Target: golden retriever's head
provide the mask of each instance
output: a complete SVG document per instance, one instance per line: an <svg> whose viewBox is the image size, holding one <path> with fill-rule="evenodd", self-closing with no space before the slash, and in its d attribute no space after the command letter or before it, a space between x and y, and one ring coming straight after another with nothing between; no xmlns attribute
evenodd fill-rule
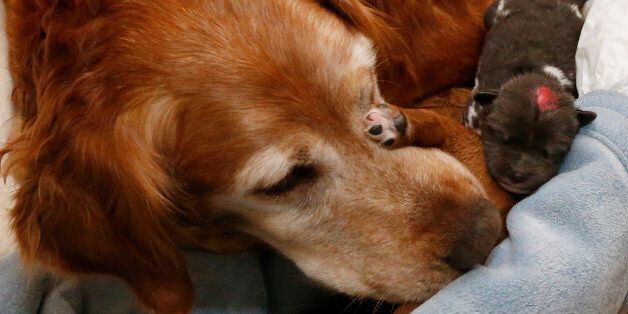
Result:
<svg viewBox="0 0 628 314"><path fill-rule="evenodd" d="M9 34L11 42L11 64L15 85L14 102L22 123L14 132L7 163L21 185L13 212L13 225L24 258L72 273L109 273L126 280L144 303L160 312L185 311L191 307L191 287L177 243L216 246L242 233L263 241L293 260L308 276L344 293L393 301L422 301L486 256L497 240L500 224L498 211L489 203L476 179L452 157L436 149L408 148L390 151L381 148L365 137L363 119L371 105L384 102L377 87L375 49L364 33L377 37L377 19L358 1L222 1L100 1L59 2L53 7L28 1L9 4Z"/></svg>

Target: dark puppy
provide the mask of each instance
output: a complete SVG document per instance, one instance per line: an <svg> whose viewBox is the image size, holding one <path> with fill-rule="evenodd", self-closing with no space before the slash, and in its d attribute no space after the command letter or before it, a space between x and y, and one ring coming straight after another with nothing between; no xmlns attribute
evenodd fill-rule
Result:
<svg viewBox="0 0 628 314"><path fill-rule="evenodd" d="M475 86L470 103L464 117L466 126L481 132L487 165L490 173L504 189L516 194L529 194L556 175L562 161L580 127L589 123L595 119L595 113L576 109L573 101L577 96L575 80L575 54L583 22L579 9L585 1L531 0L499 0L490 7L485 16L485 23L489 30L480 59Z"/></svg>

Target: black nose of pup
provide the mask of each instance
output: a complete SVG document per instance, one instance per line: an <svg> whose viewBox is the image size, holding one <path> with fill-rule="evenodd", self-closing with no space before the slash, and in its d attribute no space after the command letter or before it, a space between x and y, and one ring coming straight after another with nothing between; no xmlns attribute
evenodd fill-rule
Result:
<svg viewBox="0 0 628 314"><path fill-rule="evenodd" d="M527 175L526 173L522 171L509 168L507 172L507 175L511 182L514 183L519 183L524 182L527 177Z"/></svg>

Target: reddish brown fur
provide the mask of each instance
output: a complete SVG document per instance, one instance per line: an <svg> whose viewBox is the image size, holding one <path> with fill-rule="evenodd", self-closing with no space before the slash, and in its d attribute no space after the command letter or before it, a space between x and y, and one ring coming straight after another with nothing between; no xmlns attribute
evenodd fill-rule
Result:
<svg viewBox="0 0 628 314"><path fill-rule="evenodd" d="M493 0L469 0L465 1L449 0L419 1L409 0L370 0L366 1L389 17L385 20L395 29L404 42L388 43L397 49L383 50L380 54L379 78L386 100L404 107L412 105L415 101L452 86L460 86L471 85L479 56L485 31L483 21L484 13Z"/></svg>
<svg viewBox="0 0 628 314"><path fill-rule="evenodd" d="M343 132L345 113L305 101L327 99L323 87L310 85L286 86L286 75L297 68L292 64L282 71L259 63L257 77L238 78L257 87L262 76L268 85L262 90L248 90L218 67L231 62L229 58L249 46L233 42L213 68L197 57L208 49L201 38L187 36L190 32L216 40L213 34L197 24L200 19L196 12L177 10L190 3L175 1L56 0L6 0L10 63L14 86L13 103L21 122L1 156L7 155L5 168L21 185L15 197L12 226L25 261L68 273L106 273L125 279L145 305L159 313L187 312L191 308L193 292L179 246L190 246L227 251L256 242L254 235L246 235L239 218L228 215L214 218L208 197L221 192L235 180L234 174L259 147L246 142L233 114L220 106L200 106L198 102L217 104L237 96L247 99L265 99L270 93L278 103L290 103L293 107L266 111L263 117L287 129L306 121L311 125L328 125L332 133L316 130L323 137L338 136L338 142L348 146L356 140ZM387 96L401 103L470 79L482 31L478 28L482 6L436 3L430 8L421 1L373 1L373 5L385 13L397 34L358 1L323 1L340 15L354 32L361 30L375 40L384 61L379 68ZM454 170L444 169L455 180L441 190L444 202L458 209L478 197L469 182L455 176ZM368 160L384 154L363 143L348 149ZM433 229L438 240L454 237L446 225ZM294 101L294 97L276 87L298 90L304 102ZM314 2L307 8L324 17L326 12ZM369 225L355 221L355 234L361 234ZM448 249L434 245L422 251L440 253ZM272 144L272 138L259 136L256 145ZM389 233L405 237L405 229L391 229ZM346 104L353 99L334 99L331 103ZM264 59L251 52L252 64ZM458 211L446 220L455 225ZM341 221L368 217L341 216ZM244 102L254 110L269 109ZM387 242L376 237L378 230L373 230L373 241ZM427 227L409 219L411 226ZM348 58L339 51L338 59ZM381 222L390 218L382 214Z"/></svg>
<svg viewBox="0 0 628 314"><path fill-rule="evenodd" d="M471 85L475 72L485 33L483 19L484 13L494 0L439 0L431 1L401 0L323 0L323 4L333 8L344 17L348 17L350 23L373 40L377 48L380 62L378 66L379 81L386 100L404 107L411 106L417 101L450 87ZM369 7L365 7L361 2L368 3Z"/></svg>
<svg viewBox="0 0 628 314"><path fill-rule="evenodd" d="M117 103L132 103L132 94L125 90L137 78L129 79L109 57L120 48L103 45L122 30L123 23L107 23L105 19L93 17L103 14L99 1L59 2L53 10L47 8L57 1L14 1L7 4L7 33L11 40L10 55L14 83L13 102L22 121L21 130L4 152L10 153L6 169L11 170L21 186L16 195L12 226L25 262L39 262L57 269L74 273L114 273L129 283L142 301L161 312L184 312L192 304L192 287L185 268L183 257L174 242L177 232L172 213L184 209L175 204L181 197L179 188L165 172L169 165L149 143L141 142L134 130L116 128L114 119L130 108L123 108ZM129 23L140 23L138 16L126 15ZM110 7L110 11L125 10L124 5Z"/></svg>

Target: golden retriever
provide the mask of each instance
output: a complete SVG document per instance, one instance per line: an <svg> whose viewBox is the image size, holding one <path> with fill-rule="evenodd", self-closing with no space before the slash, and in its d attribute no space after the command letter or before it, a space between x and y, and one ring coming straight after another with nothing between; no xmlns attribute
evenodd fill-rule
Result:
<svg viewBox="0 0 628 314"><path fill-rule="evenodd" d="M198 0L6 0L11 70L14 84L13 103L19 122L3 152L5 171L20 183L11 213L13 229L24 261L67 274L105 273L123 279L147 307L159 313L185 313L191 309L193 294L181 247L196 247L218 252L234 252L258 243L268 244L295 262L307 275L329 287L348 294L400 302L425 300L472 266L483 261L497 241L502 227L500 216L477 177L452 156L436 148L406 147L392 150L384 149L365 134L365 116L371 107L392 101L402 106L449 86L464 84L472 77L483 33L482 15L489 1L351 0Z"/></svg>

